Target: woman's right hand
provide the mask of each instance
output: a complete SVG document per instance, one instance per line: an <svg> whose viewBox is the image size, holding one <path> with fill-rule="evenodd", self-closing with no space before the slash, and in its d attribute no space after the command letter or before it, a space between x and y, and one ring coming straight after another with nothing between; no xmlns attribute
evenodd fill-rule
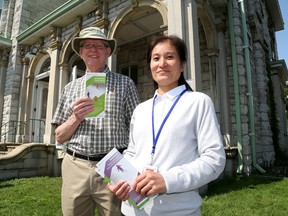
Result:
<svg viewBox="0 0 288 216"><path fill-rule="evenodd" d="M127 181L121 181L116 184L112 185L113 184L108 184L107 187L110 191L120 199L124 201L126 201L127 200L129 196L130 186Z"/></svg>

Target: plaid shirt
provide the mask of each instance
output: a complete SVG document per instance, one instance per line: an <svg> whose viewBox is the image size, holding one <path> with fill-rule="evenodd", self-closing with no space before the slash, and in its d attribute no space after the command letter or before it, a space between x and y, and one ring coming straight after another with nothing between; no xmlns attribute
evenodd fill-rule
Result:
<svg viewBox="0 0 288 216"><path fill-rule="evenodd" d="M129 139L129 130L130 120L134 109L139 102L139 100L135 84L129 77L119 74L111 72L107 66L106 67L103 72L106 72L106 91L105 114L105 118L88 118L83 120L75 132L67 143L68 147L75 150L80 153L90 155L105 153L110 151L114 146L118 149L127 147ZM52 121L52 125L58 126L64 123L72 114L72 106L76 99L85 96L85 84L86 80L84 76L71 82L66 85L63 91Z"/></svg>

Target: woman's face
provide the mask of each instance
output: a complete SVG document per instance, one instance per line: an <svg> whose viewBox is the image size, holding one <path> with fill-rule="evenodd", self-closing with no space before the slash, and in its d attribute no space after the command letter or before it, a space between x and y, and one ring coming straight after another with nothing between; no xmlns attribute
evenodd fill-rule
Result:
<svg viewBox="0 0 288 216"><path fill-rule="evenodd" d="M183 71L184 66L185 65L181 63L179 56L175 47L171 45L172 44L168 41L164 41L166 42L161 42L156 45L153 49L151 54L150 67L152 74L153 79L157 82L158 86L158 90L160 94L168 91L178 86L178 80L182 71Z"/></svg>

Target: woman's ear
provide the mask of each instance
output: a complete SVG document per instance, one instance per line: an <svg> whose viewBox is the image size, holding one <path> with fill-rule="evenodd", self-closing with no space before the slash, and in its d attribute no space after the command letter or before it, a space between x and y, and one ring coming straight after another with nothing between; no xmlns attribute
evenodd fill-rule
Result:
<svg viewBox="0 0 288 216"><path fill-rule="evenodd" d="M183 72L186 65L186 62L182 62L181 65L181 72Z"/></svg>

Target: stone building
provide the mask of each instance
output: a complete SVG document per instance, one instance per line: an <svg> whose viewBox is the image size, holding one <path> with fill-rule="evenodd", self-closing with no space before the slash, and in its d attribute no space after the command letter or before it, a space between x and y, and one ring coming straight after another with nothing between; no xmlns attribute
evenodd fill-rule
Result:
<svg viewBox="0 0 288 216"><path fill-rule="evenodd" d="M288 153L285 97L283 89L287 79L287 69L285 61L278 59L275 32L283 29L284 24L278 0L187 0L183 1L157 0L51 0L47 1L27 0L1 0L0 4L1 8L0 39L0 108L1 142L34 143L55 144L54 130L51 126L51 120L62 89L69 81L83 75L85 71L83 61L71 50L71 39L78 34L83 27L98 26L111 38L116 38L118 42L116 53L109 58L108 65L111 70L129 76L135 81L141 100L149 99L154 93L152 79L146 61L146 45L154 34L176 34L185 40L188 48L188 60L185 72L186 79L190 82L194 90L208 94L214 102L228 159L225 172L229 174L240 173L250 174L255 169L262 172L274 163L276 149Z"/></svg>

